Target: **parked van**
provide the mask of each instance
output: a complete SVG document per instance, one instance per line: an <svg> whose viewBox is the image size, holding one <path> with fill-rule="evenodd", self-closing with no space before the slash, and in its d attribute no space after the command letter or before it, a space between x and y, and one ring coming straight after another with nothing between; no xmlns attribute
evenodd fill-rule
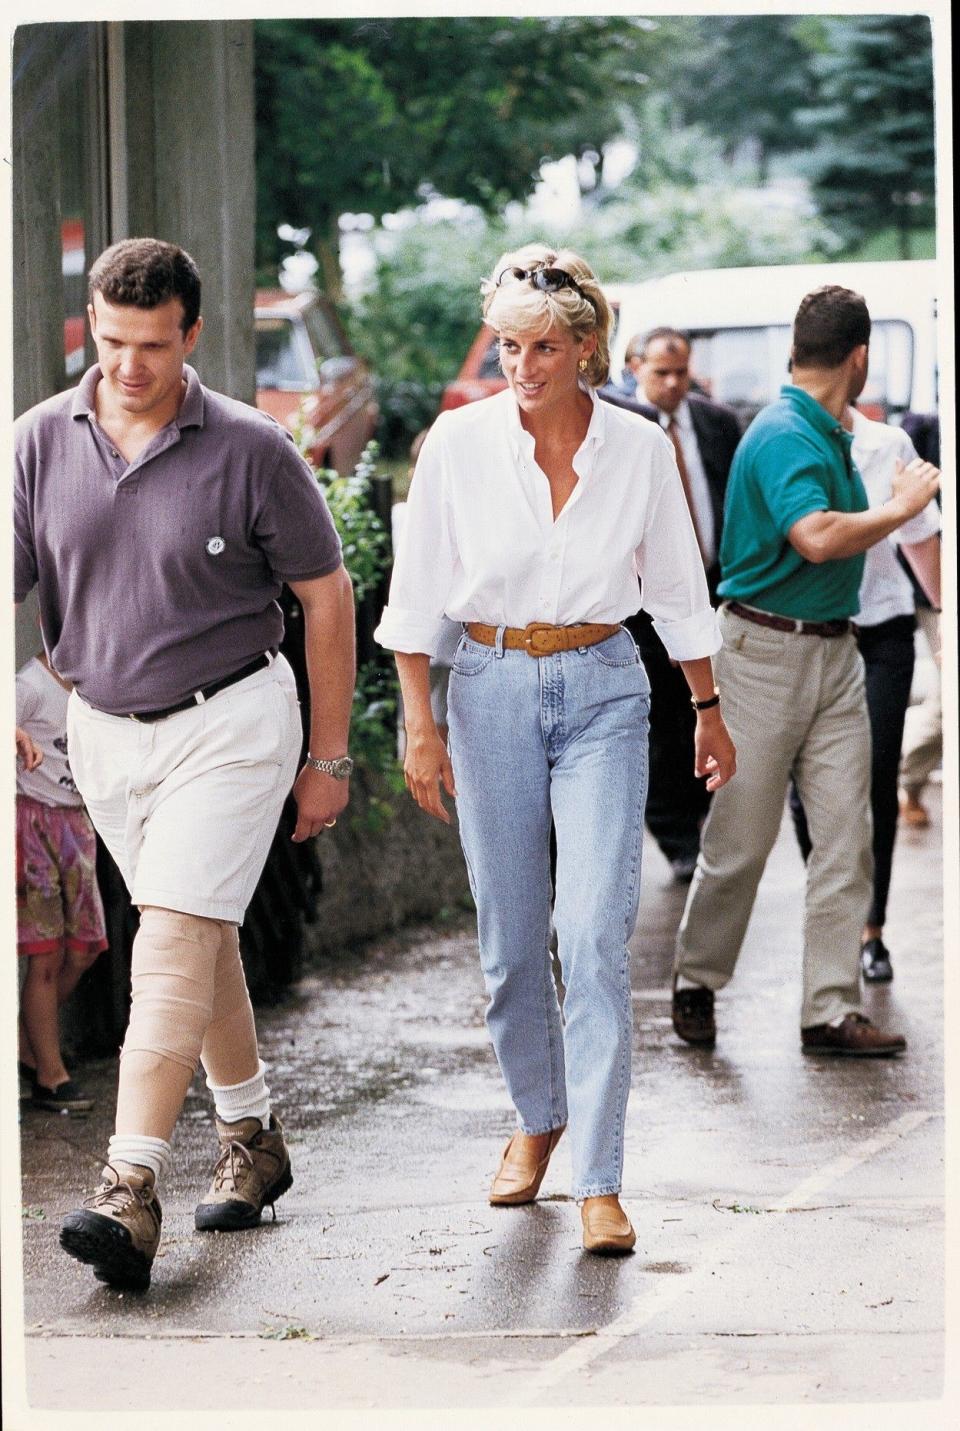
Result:
<svg viewBox="0 0 960 1431"><path fill-rule="evenodd" d="M787 375L792 322L802 296L823 283L840 284L863 294L873 319L868 382L858 406L870 417L895 420L905 410L929 412L937 410L935 262L931 260L793 265L680 272L636 284L616 283L603 285L618 318L611 345L611 376L620 379L628 339L655 326L669 325L689 332L692 342L691 370L699 385L714 399L732 406L745 422L776 396ZM481 327L456 378L445 390L442 408L452 408L487 396L506 386L499 368L496 339L489 328Z"/></svg>
<svg viewBox="0 0 960 1431"><path fill-rule="evenodd" d="M619 315L611 350L611 373L619 379L629 338L662 324L688 331L692 341L691 372L714 400L731 405L747 420L776 396L787 374L792 322L802 296L823 284L838 284L863 294L872 318L868 382L858 405L868 416L889 420L908 410L931 412L937 409L936 316L936 263L931 260L834 263L679 272L642 283L604 286Z"/></svg>

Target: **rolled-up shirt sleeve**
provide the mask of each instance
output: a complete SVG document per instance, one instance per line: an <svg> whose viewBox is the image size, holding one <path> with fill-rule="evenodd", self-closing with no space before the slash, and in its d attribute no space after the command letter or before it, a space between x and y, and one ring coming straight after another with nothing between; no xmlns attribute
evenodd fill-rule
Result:
<svg viewBox="0 0 960 1431"><path fill-rule="evenodd" d="M666 441L663 449L657 452L653 475L659 489L651 501L643 540L634 554L641 585L641 605L652 618L653 626L669 657L677 662L715 655L723 644L715 612L711 606L701 555L672 451Z"/></svg>
<svg viewBox="0 0 960 1431"><path fill-rule="evenodd" d="M444 615L457 564L453 517L447 493L447 467L442 433L436 424L426 438L418 458L393 567L388 600L373 639L386 648L405 653L424 653L433 657L440 651L446 626Z"/></svg>

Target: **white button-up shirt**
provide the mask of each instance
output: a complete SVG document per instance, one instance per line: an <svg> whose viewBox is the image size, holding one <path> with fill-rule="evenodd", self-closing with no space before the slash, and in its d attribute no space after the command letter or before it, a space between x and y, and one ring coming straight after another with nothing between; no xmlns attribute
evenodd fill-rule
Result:
<svg viewBox="0 0 960 1431"><path fill-rule="evenodd" d="M913 588L896 555L898 545L918 543L937 533L941 527L940 511L933 499L922 511L868 550L859 595L860 609L855 621L862 626L873 626L897 616L912 614L916 608ZM852 458L862 477L871 507L880 506L892 497L892 483L898 459L907 464L918 456L908 435L902 428L871 420L853 409Z"/></svg>
<svg viewBox="0 0 960 1431"><path fill-rule="evenodd" d="M676 421L680 443L684 455L696 518L704 549L704 559L709 566L716 560L717 552L714 512L711 493L696 435L689 403L683 398L672 415L657 408L659 425L666 431L672 419Z"/></svg>
<svg viewBox="0 0 960 1431"><path fill-rule="evenodd" d="M374 636L381 645L401 652L437 654L445 618L522 628L534 620L553 624L618 623L644 605L670 657L685 660L712 655L720 648L721 640L671 443L655 424L634 413L598 401L592 391L593 411L587 433L572 462L578 481L560 514L554 520L548 479L535 461L535 438L523 428L512 392L508 391L438 416L423 445L412 483L402 537L396 554L388 603Z"/></svg>

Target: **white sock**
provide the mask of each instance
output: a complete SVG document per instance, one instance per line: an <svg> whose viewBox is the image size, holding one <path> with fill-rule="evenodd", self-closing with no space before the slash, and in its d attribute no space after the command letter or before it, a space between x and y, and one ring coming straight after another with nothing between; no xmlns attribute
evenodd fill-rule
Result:
<svg viewBox="0 0 960 1431"><path fill-rule="evenodd" d="M111 1135L108 1145L108 1162L115 1166L117 1162L149 1169L154 1175L157 1184L170 1166L171 1155L171 1146L168 1141L151 1136L134 1134Z"/></svg>
<svg viewBox="0 0 960 1431"><path fill-rule="evenodd" d="M216 1086L207 1078L207 1086L213 1095L217 1117L223 1122L232 1124L249 1117L258 1118L264 1128L268 1127L270 1115L269 1089L265 1081L266 1067L260 1060L258 1073L249 1079L236 1085Z"/></svg>
<svg viewBox="0 0 960 1431"><path fill-rule="evenodd" d="M691 989L697 989L705 987L703 985L691 980L681 974L676 977L676 987L678 990Z"/></svg>

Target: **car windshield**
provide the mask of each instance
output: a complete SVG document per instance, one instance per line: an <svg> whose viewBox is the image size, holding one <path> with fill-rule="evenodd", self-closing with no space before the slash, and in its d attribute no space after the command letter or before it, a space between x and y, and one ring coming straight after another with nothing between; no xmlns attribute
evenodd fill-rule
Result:
<svg viewBox="0 0 960 1431"><path fill-rule="evenodd" d="M292 320L282 316L263 316L257 318L255 326L256 352L256 382L258 388L288 389L309 386L315 380L315 375L305 357Z"/></svg>

